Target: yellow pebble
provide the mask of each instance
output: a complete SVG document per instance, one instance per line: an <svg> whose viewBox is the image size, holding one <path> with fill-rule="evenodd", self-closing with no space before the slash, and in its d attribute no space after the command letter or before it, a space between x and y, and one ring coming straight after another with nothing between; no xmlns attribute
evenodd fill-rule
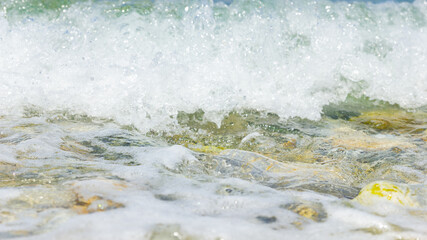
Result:
<svg viewBox="0 0 427 240"><path fill-rule="evenodd" d="M365 186L360 192L358 196L354 199L361 204L366 205L374 205L381 202L386 201L395 204L405 206L409 206L413 207L418 205L417 201L413 197L414 193L410 189L408 186L394 183L386 181L376 181Z"/></svg>

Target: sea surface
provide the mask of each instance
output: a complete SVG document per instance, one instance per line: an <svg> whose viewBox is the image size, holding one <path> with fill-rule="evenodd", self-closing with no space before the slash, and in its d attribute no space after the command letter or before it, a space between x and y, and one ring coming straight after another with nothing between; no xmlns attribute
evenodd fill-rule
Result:
<svg viewBox="0 0 427 240"><path fill-rule="evenodd" d="M185 240L310 239L427 239L427 1L261 0L91 0L0 0L0 239L115 239Z"/></svg>

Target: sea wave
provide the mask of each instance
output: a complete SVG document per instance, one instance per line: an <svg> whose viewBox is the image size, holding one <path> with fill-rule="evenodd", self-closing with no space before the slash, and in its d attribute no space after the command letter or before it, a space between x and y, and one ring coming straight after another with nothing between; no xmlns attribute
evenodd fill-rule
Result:
<svg viewBox="0 0 427 240"><path fill-rule="evenodd" d="M124 2L106 1L2 1L0 13L0 108L2 115L19 115L29 106L46 111L62 110L113 119L122 124L132 124L144 131L155 128L160 129L175 123L179 112L194 112L201 108L210 120L220 123L223 115L231 111L250 109L275 113L282 118L299 117L316 120L321 117L323 106L342 101L351 95L386 101L407 108L421 107L427 104L427 1L421 0L411 2L385 2L379 3L335 1L272 1L238 0L234 1L185 1L177 3L166 1L128 1Z"/></svg>

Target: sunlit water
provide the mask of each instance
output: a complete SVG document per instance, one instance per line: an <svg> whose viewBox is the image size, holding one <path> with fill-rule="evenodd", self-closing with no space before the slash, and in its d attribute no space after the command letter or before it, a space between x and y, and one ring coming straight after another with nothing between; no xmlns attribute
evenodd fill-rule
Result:
<svg viewBox="0 0 427 240"><path fill-rule="evenodd" d="M427 1L377 1L371 2L343 1L83 1L71 0L19 1L3 0L0 6L0 239L317 239L427 239Z"/></svg>

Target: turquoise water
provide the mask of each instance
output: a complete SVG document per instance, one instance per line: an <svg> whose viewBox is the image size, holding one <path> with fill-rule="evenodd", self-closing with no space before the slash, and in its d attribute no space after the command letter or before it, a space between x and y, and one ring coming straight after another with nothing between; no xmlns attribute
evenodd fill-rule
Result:
<svg viewBox="0 0 427 240"><path fill-rule="evenodd" d="M427 216L426 158L427 154L427 1L257 1L253 0L217 1L160 1L2 0L0 8L0 239L308 239L425 239Z"/></svg>

